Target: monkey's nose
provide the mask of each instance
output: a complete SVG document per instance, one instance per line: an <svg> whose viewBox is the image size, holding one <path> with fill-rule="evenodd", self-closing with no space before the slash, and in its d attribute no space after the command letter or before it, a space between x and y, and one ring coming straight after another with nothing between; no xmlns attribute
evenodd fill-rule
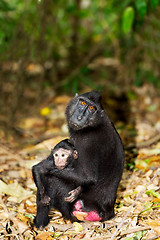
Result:
<svg viewBox="0 0 160 240"><path fill-rule="evenodd" d="M82 120L82 116L81 115L77 117L78 121Z"/></svg>

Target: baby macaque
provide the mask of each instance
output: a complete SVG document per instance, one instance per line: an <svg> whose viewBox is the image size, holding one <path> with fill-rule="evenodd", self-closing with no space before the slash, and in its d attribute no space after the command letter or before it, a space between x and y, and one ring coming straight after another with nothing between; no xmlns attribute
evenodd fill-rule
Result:
<svg viewBox="0 0 160 240"><path fill-rule="evenodd" d="M38 228L46 226L49 222L49 218L48 215L51 207L55 208L55 209L59 210L66 219L73 219L72 209L73 205L71 203L75 201L79 195L82 189L81 186L77 186L73 181L71 182L59 178L49 174L49 170L56 169L56 171L62 171L67 168L69 172L72 171L78 159L78 153L73 144L67 139L65 139L59 143L52 149L51 153L47 158L36 165L34 165L32 169L33 177L35 183L37 187L37 214L34 222L36 227Z"/></svg>

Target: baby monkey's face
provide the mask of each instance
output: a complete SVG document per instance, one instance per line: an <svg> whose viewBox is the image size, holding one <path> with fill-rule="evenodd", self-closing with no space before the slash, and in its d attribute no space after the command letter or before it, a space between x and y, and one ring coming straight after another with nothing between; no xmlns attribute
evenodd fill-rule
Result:
<svg viewBox="0 0 160 240"><path fill-rule="evenodd" d="M54 151L53 152L54 159L56 167L59 169L64 169L69 163L72 159L74 159L78 158L78 154L76 150L73 151L61 148L58 149Z"/></svg>

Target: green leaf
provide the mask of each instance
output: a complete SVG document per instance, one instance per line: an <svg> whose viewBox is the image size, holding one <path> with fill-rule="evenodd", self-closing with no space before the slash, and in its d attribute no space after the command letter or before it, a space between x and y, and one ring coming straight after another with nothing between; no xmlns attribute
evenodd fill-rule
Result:
<svg viewBox="0 0 160 240"><path fill-rule="evenodd" d="M5 12L15 10L11 7L10 6L6 1L2 0L0 2L0 11L1 11Z"/></svg>
<svg viewBox="0 0 160 240"><path fill-rule="evenodd" d="M29 214L25 214L26 217L32 219L34 219L34 216L33 215L28 213Z"/></svg>
<svg viewBox="0 0 160 240"><path fill-rule="evenodd" d="M138 231L140 232L136 232L132 237L127 237L123 240L138 240L143 239L141 238L145 235L146 231Z"/></svg>
<svg viewBox="0 0 160 240"><path fill-rule="evenodd" d="M131 90L130 89L127 93L127 98L128 96L129 100L136 100L137 98L136 94Z"/></svg>
<svg viewBox="0 0 160 240"><path fill-rule="evenodd" d="M145 212L146 211L151 210L151 209L153 205L153 203L151 202L146 202L144 205L143 209L141 213Z"/></svg>
<svg viewBox="0 0 160 240"><path fill-rule="evenodd" d="M160 208L160 205L158 205L153 207L151 208L153 209Z"/></svg>
<svg viewBox="0 0 160 240"><path fill-rule="evenodd" d="M151 0L151 4L154 10L158 5L159 3L159 0Z"/></svg>
<svg viewBox="0 0 160 240"><path fill-rule="evenodd" d="M55 232L54 235L54 239L59 237L61 237L59 236L63 234L59 232Z"/></svg>
<svg viewBox="0 0 160 240"><path fill-rule="evenodd" d="M152 207L153 203L151 202L146 202L144 205L144 210L149 209Z"/></svg>
<svg viewBox="0 0 160 240"><path fill-rule="evenodd" d="M145 163L149 163L150 161L150 159L146 159L145 162Z"/></svg>
<svg viewBox="0 0 160 240"><path fill-rule="evenodd" d="M136 0L135 3L136 8L139 14L143 19L144 17L147 13L147 4L145 0Z"/></svg>
<svg viewBox="0 0 160 240"><path fill-rule="evenodd" d="M160 193L159 192L155 192L155 191L156 190L152 189L145 192L147 193L145 194L150 195L150 194L157 198L160 198Z"/></svg>
<svg viewBox="0 0 160 240"><path fill-rule="evenodd" d="M124 12L122 18L122 29L125 35L127 33L131 30L133 24L135 13L134 14L134 9L131 7L127 7Z"/></svg>
<svg viewBox="0 0 160 240"><path fill-rule="evenodd" d="M147 109L147 111L151 112L155 112L153 111L157 110L158 106L157 104L154 104L150 105Z"/></svg>

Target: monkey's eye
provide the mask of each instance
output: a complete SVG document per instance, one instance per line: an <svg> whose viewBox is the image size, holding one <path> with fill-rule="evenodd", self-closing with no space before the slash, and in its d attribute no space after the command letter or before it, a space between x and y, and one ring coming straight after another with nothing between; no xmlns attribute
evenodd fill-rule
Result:
<svg viewBox="0 0 160 240"><path fill-rule="evenodd" d="M86 102L84 101L81 102L82 105L86 105Z"/></svg>
<svg viewBox="0 0 160 240"><path fill-rule="evenodd" d="M92 110L94 109L93 106L89 106L89 109Z"/></svg>
<svg viewBox="0 0 160 240"><path fill-rule="evenodd" d="M58 156L57 152L56 154L54 154L55 157L59 157Z"/></svg>
<svg viewBox="0 0 160 240"><path fill-rule="evenodd" d="M65 154L62 154L62 157L65 157Z"/></svg>

